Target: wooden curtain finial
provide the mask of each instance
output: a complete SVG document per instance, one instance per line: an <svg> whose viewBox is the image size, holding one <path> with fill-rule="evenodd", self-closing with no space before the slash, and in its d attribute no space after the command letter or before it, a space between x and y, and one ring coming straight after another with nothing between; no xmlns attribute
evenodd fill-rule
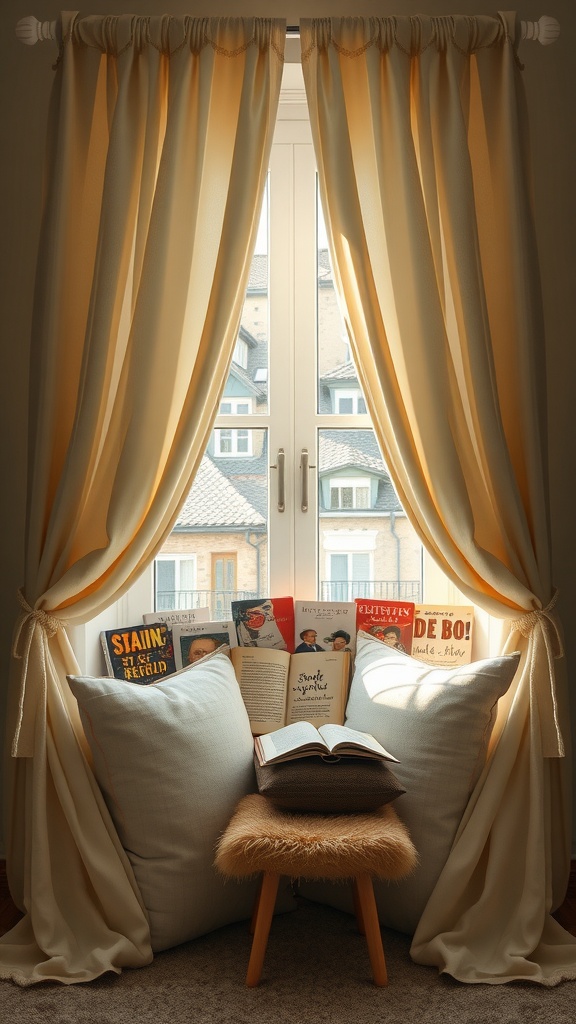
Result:
<svg viewBox="0 0 576 1024"><path fill-rule="evenodd" d="M537 21L521 21L521 38L524 39L538 41L543 45L548 45L555 42L559 35L560 31L560 25L557 19L544 15Z"/></svg>
<svg viewBox="0 0 576 1024"><path fill-rule="evenodd" d="M29 45L33 45L40 41L51 39L56 40L56 20L41 22L32 15L20 19L16 26L16 34L22 43Z"/></svg>

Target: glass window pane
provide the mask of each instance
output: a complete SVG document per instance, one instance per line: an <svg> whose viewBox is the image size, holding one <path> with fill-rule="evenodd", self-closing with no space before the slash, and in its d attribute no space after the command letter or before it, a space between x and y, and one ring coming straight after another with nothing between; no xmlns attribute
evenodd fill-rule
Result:
<svg viewBox="0 0 576 1024"><path fill-rule="evenodd" d="M180 513L174 529L165 542L163 552L180 560L180 576L175 585L172 578L170 590L173 603L163 607L209 607L212 619L229 617L231 600L267 596L268 584L268 470L267 431L262 429L214 431L192 487ZM245 446L249 454L233 453L224 458L221 435L225 433L240 446ZM174 562L159 557L156 561L157 580L170 571L165 566L174 566Z"/></svg>
<svg viewBox="0 0 576 1024"><path fill-rule="evenodd" d="M365 405L351 353L347 330L341 314L335 289L321 204L318 195L317 208L317 307L318 366L317 411L321 414L349 414L366 411Z"/></svg>
<svg viewBox="0 0 576 1024"><path fill-rule="evenodd" d="M231 409L221 407L221 413L247 413L268 414L269 320L269 183L267 182L264 196L255 249L252 260L241 320L241 325L224 391L224 402L234 401ZM249 399L249 405L241 409L238 405L238 399Z"/></svg>
<svg viewBox="0 0 576 1024"><path fill-rule="evenodd" d="M195 585L195 560L191 559L181 559L179 562L179 589L184 590L192 590Z"/></svg>
<svg viewBox="0 0 576 1024"><path fill-rule="evenodd" d="M175 579L175 561L166 559L157 559L155 568L156 610L166 610L174 607Z"/></svg>
<svg viewBox="0 0 576 1024"><path fill-rule="evenodd" d="M370 580L370 556L366 553L352 553L352 580L355 582Z"/></svg>
<svg viewBox="0 0 576 1024"><path fill-rule="evenodd" d="M348 577L348 556L344 554L332 554L330 558L330 579L335 582L340 581L346 582Z"/></svg>
<svg viewBox="0 0 576 1024"><path fill-rule="evenodd" d="M318 489L319 511L318 536L319 570L319 600L348 601L361 597L413 600L418 602L422 593L422 546L403 510L389 475L373 431L368 429L323 428L318 431Z"/></svg>

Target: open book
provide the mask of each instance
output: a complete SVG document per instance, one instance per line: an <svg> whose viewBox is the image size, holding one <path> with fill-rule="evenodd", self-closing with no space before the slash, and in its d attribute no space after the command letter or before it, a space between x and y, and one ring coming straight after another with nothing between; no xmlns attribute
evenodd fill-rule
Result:
<svg viewBox="0 0 576 1024"><path fill-rule="evenodd" d="M330 652L293 654L269 648L251 648L238 646L230 650L230 655L250 721L253 734L268 733L292 722L307 721L316 726L326 723L343 723L350 676L350 652Z"/></svg>
<svg viewBox="0 0 576 1024"><path fill-rule="evenodd" d="M337 724L324 724L317 729L309 722L303 721L290 724L273 732L255 737L255 749L260 765L273 764L318 754L329 760L350 756L397 762L399 760L391 754L371 735Z"/></svg>

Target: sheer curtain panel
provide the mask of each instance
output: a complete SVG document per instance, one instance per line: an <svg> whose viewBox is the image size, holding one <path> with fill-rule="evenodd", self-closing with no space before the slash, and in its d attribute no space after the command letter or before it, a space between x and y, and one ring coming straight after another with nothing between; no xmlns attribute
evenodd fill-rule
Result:
<svg viewBox="0 0 576 1024"><path fill-rule="evenodd" d="M549 915L565 894L570 855L568 717L561 637L551 576L547 495L543 325L530 193L522 73L515 48L520 28L514 14L478 16L321 19L301 21L302 61L335 277L345 308L356 364L382 450L403 505L428 551L465 596L508 625L506 651L521 650L520 669L507 697L501 701L487 766L472 796L447 864L421 919L412 946L412 957L465 981L495 983L521 979L550 984L576 976L576 942Z"/></svg>
<svg viewBox="0 0 576 1024"><path fill-rule="evenodd" d="M232 355L257 228L280 87L285 24L267 19L110 16L83 17L62 14L62 43L49 111L46 193L37 274L31 358L26 574L21 592L10 684L7 754L7 867L12 894L25 916L0 942L0 976L25 984L52 979L70 983L149 962L151 955L148 924L132 873L93 778L80 722L65 676L80 671L67 639L66 624L83 624L119 597L136 579L169 533L204 451Z"/></svg>

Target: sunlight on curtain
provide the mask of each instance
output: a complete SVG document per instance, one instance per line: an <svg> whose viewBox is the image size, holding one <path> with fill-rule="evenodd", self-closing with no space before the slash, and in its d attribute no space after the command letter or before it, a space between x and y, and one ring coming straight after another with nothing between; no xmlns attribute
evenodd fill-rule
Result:
<svg viewBox="0 0 576 1024"><path fill-rule="evenodd" d="M576 976L576 943L549 915L565 894L570 854L568 714L561 638L551 577L546 472L542 310L526 161L527 134L514 14L497 16L301 20L302 61L335 277L346 311L356 365L382 451L402 503L428 551L467 599L510 624L506 651L521 650L521 666L509 694L501 702L488 765L472 797L450 857L421 920L411 949L414 960L436 966L463 981L495 983L519 978L550 984Z"/></svg>
<svg viewBox="0 0 576 1024"><path fill-rule="evenodd" d="M257 227L280 88L285 31L284 22L249 18L208 19L62 14L63 41L50 107L46 198L38 265L31 358L29 495L26 564L9 697L7 863L11 892L26 916L0 943L0 975L25 984L52 978L69 983L149 962L151 953L147 921L131 871L85 759L87 746L65 675L79 672L64 626L86 622L126 591L154 556L172 526L202 456L217 409L236 338Z"/></svg>

